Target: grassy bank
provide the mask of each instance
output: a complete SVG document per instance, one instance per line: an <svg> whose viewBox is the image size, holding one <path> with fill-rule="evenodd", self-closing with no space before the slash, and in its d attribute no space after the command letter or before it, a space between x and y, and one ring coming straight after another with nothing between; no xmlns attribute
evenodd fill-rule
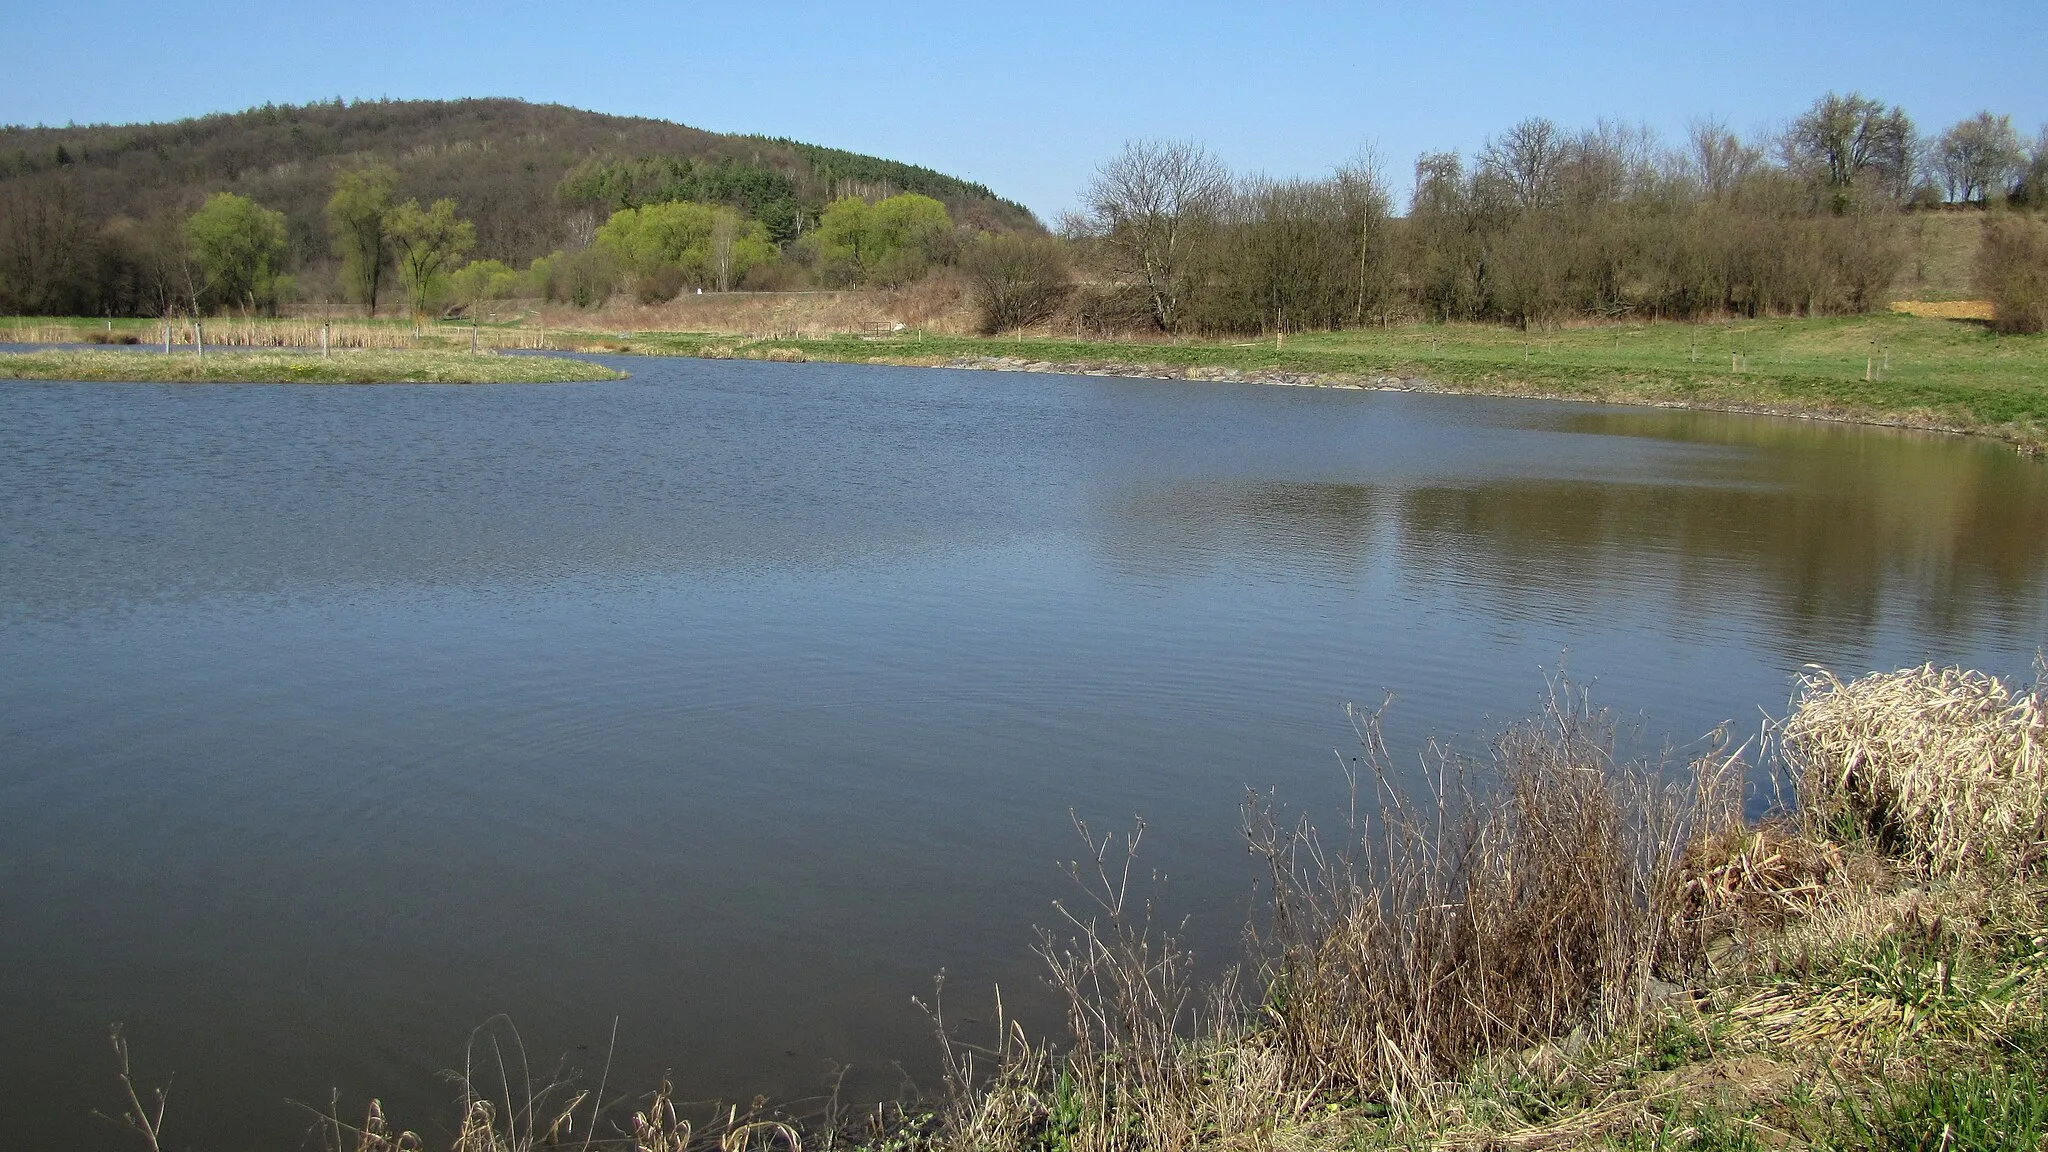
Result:
<svg viewBox="0 0 2048 1152"><path fill-rule="evenodd" d="M140 351L52 350L0 354L0 379L80 381L359 384L388 383L537 383L620 380L626 375L604 366L562 357L482 354L442 350L340 350L325 358L318 353L210 350L203 358L186 349L170 354Z"/></svg>
<svg viewBox="0 0 2048 1152"><path fill-rule="evenodd" d="M1976 322L1890 314L1855 318L1773 319L1707 324L1616 324L1530 332L1488 326L1410 325L1249 341L1105 341L1046 337L982 338L919 333L768 339L689 333L556 334L564 346L642 353L1096 372L1354 386L1399 387L1809 415L1985 434L2035 448L2048 443L2048 337L1998 337Z"/></svg>
<svg viewBox="0 0 2048 1152"><path fill-rule="evenodd" d="M1073 875L1082 888L1040 947L1051 984L1067 1001L1066 1034L1040 1042L998 1015L978 1047L963 1044L935 1001L930 1011L944 1052L948 1095L919 1105L799 1119L770 1108L680 1107L670 1084L646 1094L557 1083L514 1094L482 1063L465 1068L453 1152L520 1152L559 1144L663 1152L843 1149L871 1152L1186 1152L1417 1149L1987 1149L2040 1152L2048 1138L2048 695L1971 672L1923 667L1844 682L1816 673L1766 743L1798 802L1759 821L1743 818L1753 763L1723 743L1680 765L1617 759L1611 721L1561 684L1540 716L1505 732L1477 757L1431 750L1424 792L1403 794L1375 714L1359 714L1353 818L1322 831L1256 795L1246 804L1246 840L1268 875L1266 906L1251 926L1253 965L1218 984L1199 984L1173 934L1154 920L1137 838L1089 831ZM425 1147L371 1105L325 1127L330 1149L381 1152ZM149 1133L142 1092L131 1097L131 1126Z"/></svg>
<svg viewBox="0 0 2048 1152"><path fill-rule="evenodd" d="M1686 323L1584 325L1529 332L1483 325L1407 325L1249 340L1072 339L1045 335L989 338L935 332L918 322L933 303L915 294L692 297L670 308L590 315L556 309L543 324L537 312L521 323L412 325L399 320L335 320L327 331L335 349L390 350L549 349L668 355L1117 374L1359 387L1388 387L1708 408L1821 417L1989 435L2032 449L2048 446L2048 338L1993 335L1969 306L1936 314ZM21 342L155 342L162 339L162 322L147 320L0 320L0 338ZM322 324L316 319L211 320L206 329L209 348L285 349L317 346ZM756 332L664 330L694 320ZM857 314L870 332L828 332ZM900 332L885 318L899 312L911 322ZM174 338L190 343L190 327L180 326Z"/></svg>

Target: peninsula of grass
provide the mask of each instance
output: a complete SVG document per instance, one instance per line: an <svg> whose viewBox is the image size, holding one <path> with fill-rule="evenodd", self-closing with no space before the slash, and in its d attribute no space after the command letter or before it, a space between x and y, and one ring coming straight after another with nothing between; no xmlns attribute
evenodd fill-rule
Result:
<svg viewBox="0 0 2048 1152"><path fill-rule="evenodd" d="M185 348L166 355L162 352L65 349L0 353L0 379L111 382L363 384L402 383L464 384L589 382L625 379L625 373L586 361L556 356L507 355L436 350L338 350L324 357L317 352L209 350L203 358Z"/></svg>
<svg viewBox="0 0 2048 1152"><path fill-rule="evenodd" d="M2031 448L2048 447L2048 336L2002 336L1973 321L1887 314L1844 318L1783 318L1705 323L1617 323L1527 331L1495 326L1415 324L1259 339L1109 340L1037 336L980 338L904 332L886 336L751 339L719 334L643 332L627 336L555 334L564 345L607 351L765 359L794 359L1429 390L1701 408L1818 417L1988 435Z"/></svg>

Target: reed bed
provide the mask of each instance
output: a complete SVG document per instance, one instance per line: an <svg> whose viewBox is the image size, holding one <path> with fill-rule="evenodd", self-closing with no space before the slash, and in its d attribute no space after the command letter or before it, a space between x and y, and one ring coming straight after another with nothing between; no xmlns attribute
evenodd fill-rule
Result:
<svg viewBox="0 0 2048 1152"><path fill-rule="evenodd" d="M302 350L234 348L201 356L182 350L172 355L142 351L80 350L66 349L0 353L0 379L153 383L295 383L318 384L441 383L544 383L618 380L625 374L598 364L566 357L501 355L491 349L474 354L452 349L395 350L341 349L326 355Z"/></svg>
<svg viewBox="0 0 2048 1152"><path fill-rule="evenodd" d="M1537 720L1507 730L1478 758L1434 746L1425 753L1426 790L1404 794L1380 733L1379 713L1354 712L1360 751L1350 764L1355 816L1335 839L1256 794L1245 805L1246 842L1265 865L1271 899L1253 935L1253 978L1197 987L1175 938L1129 890L1137 837L1103 838L1081 829L1090 857L1074 871L1090 900L1040 947L1068 1009L1068 1033L1057 1057L1012 1033L1002 1038L987 1085L975 1085L970 1060L949 1063L957 1091L948 1131L958 1148L1050 1147L1085 1152L1184 1149L1268 1138L1302 1124L1332 1102L1380 1115L1434 1115L1447 1085L1477 1060L1521 1051L1577 1029L1607 1036L1641 1022L1671 978L1684 978L1704 950L1695 845L1739 822L1742 758L1722 742L1683 765L1615 758L1612 720L1560 683Z"/></svg>
<svg viewBox="0 0 2048 1152"><path fill-rule="evenodd" d="M312 317L217 317L194 322L188 318L149 322L123 321L118 327L93 321L51 321L19 322L0 330L0 342L23 344L132 344L161 346L167 339L175 346L195 347L203 325L204 343L210 348L273 349L303 350L321 348L324 328L329 349L398 350L476 347L480 349L546 350L559 347L558 335L542 327L494 327L442 324L415 325L357 320L324 320Z"/></svg>
<svg viewBox="0 0 2048 1152"><path fill-rule="evenodd" d="M1802 808L1813 818L1837 823L1841 832L1876 837L1890 850L1936 872L1952 874L1981 865L2016 872L2035 868L2048 852L2048 705L2040 689L2019 689L1984 673L1928 665L1844 681L1818 670L1803 680L1797 704L1781 732L1785 757L1800 778Z"/></svg>
<svg viewBox="0 0 2048 1152"><path fill-rule="evenodd" d="M970 336L977 331L978 319L963 285L941 275L902 288L780 293L685 294L663 303L638 304L628 296L616 296L594 311L551 306L542 311L551 327L639 332L685 332L773 339L820 339L838 335L889 332L902 328L952 336Z"/></svg>

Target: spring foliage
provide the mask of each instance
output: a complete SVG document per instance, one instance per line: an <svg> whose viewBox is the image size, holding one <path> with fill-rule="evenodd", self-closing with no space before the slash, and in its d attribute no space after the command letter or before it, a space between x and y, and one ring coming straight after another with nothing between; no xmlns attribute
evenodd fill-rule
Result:
<svg viewBox="0 0 2048 1152"><path fill-rule="evenodd" d="M685 201L671 201L617 211L597 232L597 243L616 263L618 268L638 281L644 298L667 298L683 285L728 290L751 269L775 261L778 253L761 221L743 219L737 211L724 206Z"/></svg>
<svg viewBox="0 0 2048 1152"><path fill-rule="evenodd" d="M895 285L910 282L950 256L953 224L943 204L929 197L907 192L869 203L858 197L844 197L830 204L822 214L816 235L820 265L828 280L842 283Z"/></svg>
<svg viewBox="0 0 2048 1152"><path fill-rule="evenodd" d="M444 287L445 274L474 243L474 225L458 217L454 200L445 197L423 209L416 200L407 200L391 211L385 225L397 262L401 283L407 290L414 316L424 315L440 290Z"/></svg>
<svg viewBox="0 0 2048 1152"><path fill-rule="evenodd" d="M186 222L184 232L193 257L204 278L206 299L219 305L252 309L272 306L286 248L285 220L281 213L265 209L248 198L224 191L212 195Z"/></svg>

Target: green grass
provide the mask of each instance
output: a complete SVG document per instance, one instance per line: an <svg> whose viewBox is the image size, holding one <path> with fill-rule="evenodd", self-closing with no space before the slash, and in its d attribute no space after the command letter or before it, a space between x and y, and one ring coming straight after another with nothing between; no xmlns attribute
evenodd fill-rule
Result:
<svg viewBox="0 0 2048 1152"><path fill-rule="evenodd" d="M1975 323L1886 314L1861 317L1587 326L1527 332L1485 325L1417 325L1288 336L1284 342L1212 340L1134 342L1045 338L976 338L907 334L881 339L848 336L754 341L712 334L640 333L625 339L592 337L587 347L648 354L768 356L778 350L815 360L933 364L968 358L1011 357L1055 367L1151 367L1175 376L1196 369L1236 370L1252 377L1274 373L1305 374L1335 384L1391 377L1445 390L1814 415L1986 433L2036 447L2048 441L2048 336L2002 337Z"/></svg>
<svg viewBox="0 0 2048 1152"><path fill-rule="evenodd" d="M209 351L203 359L186 349L167 356L159 352L138 351L59 350L0 354L0 379L137 382L217 382L341 384L398 383L532 383L602 381L624 379L625 374L600 365L562 357L475 355L454 351L404 350L342 350L324 358L317 353L226 350Z"/></svg>
<svg viewBox="0 0 2048 1152"><path fill-rule="evenodd" d="M1838 1147L1904 1152L2037 1152L2048 1144L2048 1069L2026 1059L1992 1059L1980 1064L1958 1061L1937 1069L1923 1078L1878 1084L1864 1100L1849 1094L1837 1105L1841 1120L1837 1125Z"/></svg>

